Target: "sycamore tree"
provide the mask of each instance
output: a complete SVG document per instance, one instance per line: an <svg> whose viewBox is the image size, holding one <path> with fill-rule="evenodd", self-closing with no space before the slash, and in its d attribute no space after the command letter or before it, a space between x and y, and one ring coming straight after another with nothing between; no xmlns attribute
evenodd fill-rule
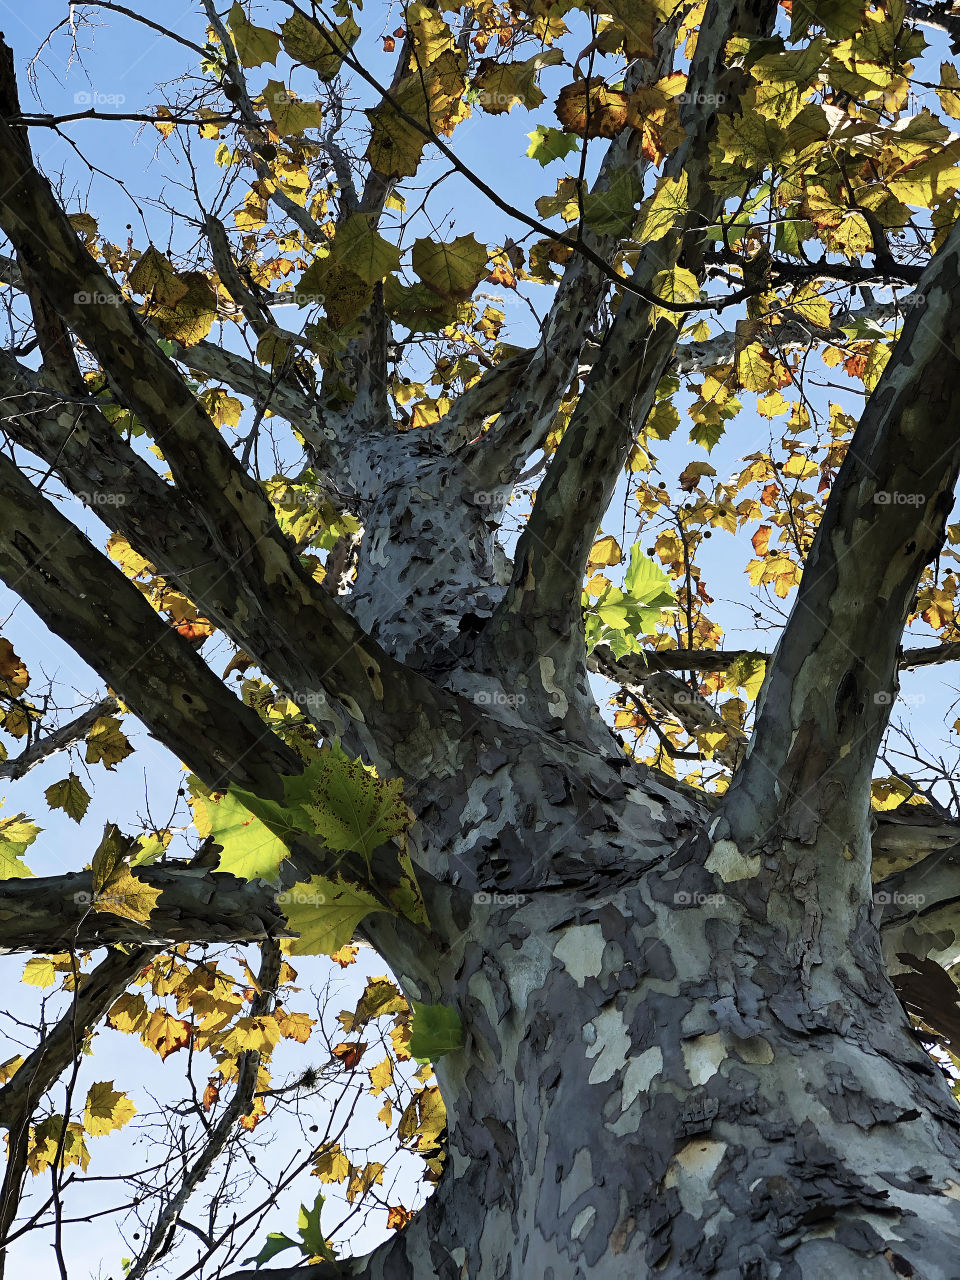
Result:
<svg viewBox="0 0 960 1280"><path fill-rule="evenodd" d="M956 1278L960 1223L960 1116L953 1093L960 1007L949 967L960 956L960 821L950 749L930 745L930 722L888 734L902 669L957 659L958 525L950 523L960 459L960 88L951 3L772 0L452 0L374 6L200 1L172 28L156 5L72 4L41 50L1 49L0 211L5 340L0 356L0 579L95 678L79 697L46 675L43 655L0 637L1 772L11 797L0 824L0 946L23 954L38 1010L0 1072L8 1157L0 1198L4 1259L29 1230L50 1230L57 1273L70 1276L71 1198L143 1119L109 1060L105 1026L140 1040L172 1079L159 1160L128 1175L125 1274L483 1279L669 1276ZM176 76L138 101L91 90L59 112L43 101L44 69L58 58L108 86L96 39L104 24L176 61ZM127 811L94 832L85 814L103 780L148 733L183 774L137 827ZM269 1210L280 1190L307 1168L353 1210L379 1213L387 1239L366 1257L350 1257L351 1212L338 1227L309 1196L297 1221ZM39 769L48 808L79 824L69 873L36 876L28 864L45 813L16 811L19 780ZM348 1011L321 991L313 1013L296 987L348 969L363 943L384 961ZM752 621L734 648L702 570L727 561ZM301 1122L308 1152L265 1187L250 1152ZM371 1104L390 1153L367 1155L353 1130L359 1103ZM400 1152L432 1195L392 1194L388 1164ZM285 1042L319 1062L295 1076L271 1068ZM124 156L139 129L157 153L144 179ZM109 132L115 173L84 149Z"/></svg>

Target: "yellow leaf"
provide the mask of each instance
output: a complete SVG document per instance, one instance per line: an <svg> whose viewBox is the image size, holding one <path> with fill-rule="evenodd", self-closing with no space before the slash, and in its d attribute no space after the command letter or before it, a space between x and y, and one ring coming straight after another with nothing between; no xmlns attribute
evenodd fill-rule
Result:
<svg viewBox="0 0 960 1280"><path fill-rule="evenodd" d="M93 1136L100 1136L121 1128L137 1114L137 1109L124 1092L114 1090L112 1081L95 1083L91 1085L86 1098L83 1121L85 1129Z"/></svg>
<svg viewBox="0 0 960 1280"><path fill-rule="evenodd" d="M665 176L660 178L652 195L640 205L638 219L633 232L633 238L641 243L658 241L681 224L688 207L688 176L685 170L679 178Z"/></svg>
<svg viewBox="0 0 960 1280"><path fill-rule="evenodd" d="M0 1084L4 1084L10 1080L25 1060L22 1055L15 1055L0 1065Z"/></svg>
<svg viewBox="0 0 960 1280"><path fill-rule="evenodd" d="M371 1085L370 1092L376 1096L393 1084L393 1060L388 1056L376 1066L368 1069Z"/></svg>
<svg viewBox="0 0 960 1280"><path fill-rule="evenodd" d="M700 287L696 277L689 269L678 266L655 274L651 283L651 290L659 298L665 301L676 303L697 303L700 297ZM687 313L669 310L653 305L651 313L651 322L655 326L662 318L678 328Z"/></svg>
<svg viewBox="0 0 960 1280"><path fill-rule="evenodd" d="M96 720L87 735L85 761L90 765L101 761L108 770L112 770L113 766L131 754L133 749L120 727L120 720L113 716L103 716Z"/></svg>
<svg viewBox="0 0 960 1280"><path fill-rule="evenodd" d="M321 1147L315 1159L312 1172L321 1182L330 1183L340 1183L346 1181L351 1175L351 1165L349 1160L337 1144Z"/></svg>
<svg viewBox="0 0 960 1280"><path fill-rule="evenodd" d="M587 570L621 564L623 557L622 551L616 539L611 535L605 535L596 541L590 551L587 562Z"/></svg>

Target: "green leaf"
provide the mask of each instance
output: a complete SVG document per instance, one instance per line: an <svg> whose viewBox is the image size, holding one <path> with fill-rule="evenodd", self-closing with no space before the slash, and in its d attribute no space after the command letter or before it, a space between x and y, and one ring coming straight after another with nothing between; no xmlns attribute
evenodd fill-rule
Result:
<svg viewBox="0 0 960 1280"><path fill-rule="evenodd" d="M421 1063L435 1061L441 1056L461 1048L463 1044L463 1031L460 1017L456 1010L443 1005L430 1005L413 1000L412 1004L413 1014L410 1039L408 1049L412 1057Z"/></svg>
<svg viewBox="0 0 960 1280"><path fill-rule="evenodd" d="M651 559L642 553L638 542L630 548L630 562L624 578L624 586L631 599L641 605L658 611L674 604L676 597L671 581L664 571Z"/></svg>
<svg viewBox="0 0 960 1280"><path fill-rule="evenodd" d="M298 1213L297 1226L303 1242L302 1247L304 1253L311 1257L318 1257L328 1261L336 1261L336 1256L328 1246L320 1226L320 1216L325 1197L318 1192L311 1210L302 1204Z"/></svg>
<svg viewBox="0 0 960 1280"><path fill-rule="evenodd" d="M35 874L20 862L24 852L35 839L42 829L31 821L27 820L23 812L12 817L0 821L0 879L6 879L30 877Z"/></svg>
<svg viewBox="0 0 960 1280"><path fill-rule="evenodd" d="M280 48L280 38L278 34L268 29L250 23L240 3L235 1L227 18L241 64L246 68L258 67L263 63L274 63Z"/></svg>
<svg viewBox="0 0 960 1280"><path fill-rule="evenodd" d="M60 808L72 819L79 823L85 815L90 799L89 793L84 788L77 775L71 772L65 780L49 785L44 794L50 809Z"/></svg>
<svg viewBox="0 0 960 1280"><path fill-rule="evenodd" d="M333 954L351 941L359 921L373 911L386 911L384 905L365 889L336 877L313 876L310 880L299 882L278 894L277 901L284 911L291 926L300 936L291 943L291 953L300 955Z"/></svg>
<svg viewBox="0 0 960 1280"><path fill-rule="evenodd" d="M265 1263L280 1253L290 1248L300 1248L299 1244L282 1233L269 1233L265 1244L258 1255L245 1259L243 1266L254 1262L258 1270Z"/></svg>
<svg viewBox="0 0 960 1280"><path fill-rule="evenodd" d="M486 248L471 234L461 236L446 245L427 238L416 239L412 253L413 268L421 280L435 293L446 299L463 299L469 297L485 273L488 255Z"/></svg>
<svg viewBox="0 0 960 1280"><path fill-rule="evenodd" d="M218 869L250 880L260 878L269 881L276 880L280 865L289 855L287 847L241 799L232 788L217 804L209 806L210 832L216 842L222 846Z"/></svg>
<svg viewBox="0 0 960 1280"><path fill-rule="evenodd" d="M359 759L351 760L338 749L327 748L320 752L316 760L299 777L284 780L286 799L291 806L301 806L313 821L313 829L332 851L355 851L368 860L373 852L388 840L401 835L410 825L411 815L402 798L403 783L401 779L382 780Z"/></svg>
<svg viewBox="0 0 960 1280"><path fill-rule="evenodd" d="M337 230L331 253L331 261L341 263L368 284L374 284L381 280L389 273L398 269L400 261L400 250L381 236L371 221L374 215L351 214Z"/></svg>
<svg viewBox="0 0 960 1280"><path fill-rule="evenodd" d="M636 219L635 205L643 191L632 170L622 170L616 174L605 190L592 192L583 198L583 219L600 235L624 236L629 233Z"/></svg>
<svg viewBox="0 0 960 1280"><path fill-rule="evenodd" d="M697 303L700 298L700 286L695 275L686 268L677 266L656 274L651 283L651 289L657 297L672 303ZM678 328L687 313L664 309L655 305L652 309L651 319L654 326L663 318Z"/></svg>
<svg viewBox="0 0 960 1280"><path fill-rule="evenodd" d="M681 226L688 209L688 176L685 170L678 178L666 176L660 178L652 195L641 205L633 236L639 243L657 242L672 230Z"/></svg>
<svg viewBox="0 0 960 1280"><path fill-rule="evenodd" d="M705 448L709 454L724 434L725 427L723 423L698 422L691 428L689 439Z"/></svg>
<svg viewBox="0 0 960 1280"><path fill-rule="evenodd" d="M575 136L564 133L561 129L539 125L527 136L531 141L525 155L534 159L543 167L557 160L563 158L571 152L579 150L579 141Z"/></svg>

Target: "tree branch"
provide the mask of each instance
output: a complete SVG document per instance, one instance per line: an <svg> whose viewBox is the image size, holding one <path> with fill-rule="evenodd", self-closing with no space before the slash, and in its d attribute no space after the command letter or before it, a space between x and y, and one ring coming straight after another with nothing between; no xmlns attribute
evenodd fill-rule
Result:
<svg viewBox="0 0 960 1280"><path fill-rule="evenodd" d="M99 701L73 720L38 739L13 759L0 763L0 778L15 780L24 776L33 768L57 753L73 746L84 738L92 726L100 717L112 714L117 710L118 704L116 698L108 697Z"/></svg>
<svg viewBox="0 0 960 1280"><path fill-rule="evenodd" d="M0 954L24 952L55 953L66 950L88 950L117 944L164 947L186 943L261 943L273 938L292 936L288 923L276 900L277 889L259 880L251 881L186 863L159 862L137 868L137 878L161 894L147 921L142 923L92 907L92 872L84 871L56 876L0 880Z"/></svg>
<svg viewBox="0 0 960 1280"><path fill-rule="evenodd" d="M826 841L843 854L852 876L866 864L860 818L867 804L873 764L896 688L897 651L923 567L936 557L942 545L960 463L960 441L942 428L960 412L960 389L954 339L960 313L960 227L955 227L927 268L917 290L926 305L914 308L863 414L832 490L807 560L795 605L781 636L760 697L750 750L721 806L730 840L751 851L762 833L761 846L778 849L777 860L785 879L822 830Z"/></svg>
<svg viewBox="0 0 960 1280"><path fill-rule="evenodd" d="M588 552L634 438L635 426L647 417L657 386L675 354L677 330L663 318L653 329L651 309L636 296L625 295L538 494L533 513L517 545L512 582L486 629L483 643L514 671L540 671L544 692L538 714L543 723L556 726L558 710L568 722L568 731L581 734L590 717L590 701L583 675L583 625L579 598ZM704 227L715 224L724 203L711 186L710 142L717 126L718 106L726 95L720 92L720 77L729 73L724 61L726 44L733 34L764 34L774 23L777 7L771 0L725 4L710 0L701 25L687 84L687 104L680 116L687 134L664 168L671 177L687 173L689 210L677 229L642 251L631 280L650 283L660 271L683 260L704 273L700 253ZM574 702L559 703L549 696L548 684L578 691ZM532 698L527 711L537 711Z"/></svg>
<svg viewBox="0 0 960 1280"><path fill-rule="evenodd" d="M153 610L137 589L0 453L0 577L118 693L150 730L211 787L223 787L232 780L265 796L281 797L280 775L300 773L300 759L267 728L257 714L232 695L188 643Z"/></svg>

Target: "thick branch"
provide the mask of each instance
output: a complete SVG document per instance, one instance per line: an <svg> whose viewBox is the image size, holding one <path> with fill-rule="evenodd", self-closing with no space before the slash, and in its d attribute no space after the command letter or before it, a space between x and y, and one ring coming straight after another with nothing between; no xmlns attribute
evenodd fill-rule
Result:
<svg viewBox="0 0 960 1280"><path fill-rule="evenodd" d="M915 308L866 407L831 493L805 567L796 601L767 674L749 753L724 802L733 840L752 848L755 831L766 831L774 844L786 840L794 852L778 854L786 875L791 858L816 841L820 826L853 855L865 856L856 826L867 803L872 767L896 688L897 651L922 570L940 553L960 463L960 438L943 428L960 414L960 387L954 337L960 317L960 227L955 227L945 245L933 256L917 291L926 304Z"/></svg>
<svg viewBox="0 0 960 1280"><path fill-rule="evenodd" d="M645 420L658 384L673 358L678 331L663 318L653 329L650 308L636 297L625 295L538 495L532 515L517 545L512 583L488 626L486 642L524 674L540 662L545 691L548 683L567 689L582 688L583 636L580 594L588 552L634 438L635 425ZM690 209L679 227L643 252L631 279L649 282L683 255L688 268L704 269L699 255L704 227L715 223L724 203L713 189L710 143L717 124L718 108L701 105L726 101L719 80L728 73L724 61L727 42L733 34L764 34L776 19L776 3L747 0L731 5L710 0L700 29L681 120L689 132L665 168L673 176L687 172ZM575 733L589 715L584 691L568 726ZM548 721L557 714L558 701L544 697L542 717ZM544 673L541 666L548 658L551 671Z"/></svg>
<svg viewBox="0 0 960 1280"><path fill-rule="evenodd" d="M436 690L426 680L415 680L406 669L391 661L303 568L290 541L281 533L264 492L242 469L173 364L150 338L131 306L85 299L115 298L118 289L83 247L47 184L25 160L8 125L0 121L0 157L6 166L7 180L0 189L0 218L21 256L36 271L56 309L96 355L126 405L139 417L162 449L179 488L200 515L225 566L235 570L241 590L236 609L273 630L270 644L286 643L312 654L327 692L361 723L384 731L407 729L412 698L439 723Z"/></svg>
<svg viewBox="0 0 960 1280"><path fill-rule="evenodd" d="M147 922L142 923L92 907L92 874L89 870L65 875L0 881L0 952L7 954L21 952L55 953L67 950L89 950L118 943L162 947L184 943L255 943L292 934L276 899L276 889L259 880L251 881L185 863L156 863L136 869L137 878L161 892Z"/></svg>
<svg viewBox="0 0 960 1280"><path fill-rule="evenodd" d="M267 729L257 714L232 695L188 643L157 615L136 588L0 453L0 577L118 693L150 730L211 786L222 787L232 780L267 796L283 794L278 774L297 774L301 768L298 758Z"/></svg>

